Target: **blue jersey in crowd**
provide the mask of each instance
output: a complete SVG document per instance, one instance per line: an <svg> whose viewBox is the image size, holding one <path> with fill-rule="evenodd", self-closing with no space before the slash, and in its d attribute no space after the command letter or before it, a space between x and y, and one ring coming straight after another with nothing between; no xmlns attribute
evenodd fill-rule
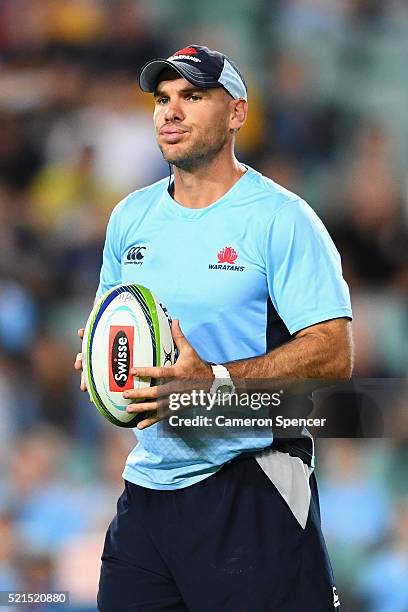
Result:
<svg viewBox="0 0 408 612"><path fill-rule="evenodd" d="M172 318L179 318L184 334L203 359L218 363L257 356L288 341L297 331L317 323L339 317L351 317L350 297L346 283L342 277L340 257L325 227L310 207L298 197L249 167L246 172L223 197L205 208L191 209L178 204L169 194L166 179L132 193L116 206L108 224L98 296L119 283L137 283L147 286L165 304ZM258 451L272 444L272 434L259 437L241 438L234 434L223 437L207 437L159 436L157 424L143 430L134 430L139 441L127 460L123 477L136 484L153 489L174 489L191 485L211 475L225 463L244 451Z"/></svg>

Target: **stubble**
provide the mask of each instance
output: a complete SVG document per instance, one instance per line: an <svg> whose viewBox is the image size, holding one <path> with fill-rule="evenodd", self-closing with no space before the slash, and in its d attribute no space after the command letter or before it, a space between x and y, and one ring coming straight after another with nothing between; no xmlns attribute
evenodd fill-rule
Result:
<svg viewBox="0 0 408 612"><path fill-rule="evenodd" d="M188 146L182 147L177 151L176 147L169 145L161 145L159 142L159 147L165 161L183 170L192 171L207 164L212 161L225 146L228 140L228 134L223 126L218 126L218 128L213 128L205 132L201 132L194 142Z"/></svg>

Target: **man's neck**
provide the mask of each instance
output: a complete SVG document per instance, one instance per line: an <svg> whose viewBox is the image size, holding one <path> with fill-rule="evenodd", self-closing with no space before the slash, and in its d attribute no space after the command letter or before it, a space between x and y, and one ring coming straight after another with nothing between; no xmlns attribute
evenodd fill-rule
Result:
<svg viewBox="0 0 408 612"><path fill-rule="evenodd" d="M187 171L174 167L174 191L173 196L174 200L183 206L196 209L207 207L218 200L229 191L234 184L239 180L246 170L238 161L235 157L234 157L223 163L217 158L211 162L192 171Z"/></svg>

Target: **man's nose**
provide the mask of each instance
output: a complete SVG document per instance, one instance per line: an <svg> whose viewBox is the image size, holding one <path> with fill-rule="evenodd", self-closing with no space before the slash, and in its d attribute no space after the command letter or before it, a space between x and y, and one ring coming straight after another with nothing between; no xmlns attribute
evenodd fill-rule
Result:
<svg viewBox="0 0 408 612"><path fill-rule="evenodd" d="M182 121L184 118L184 114L178 100L174 99L170 100L166 106L165 113L165 117L166 121L178 121L176 120Z"/></svg>

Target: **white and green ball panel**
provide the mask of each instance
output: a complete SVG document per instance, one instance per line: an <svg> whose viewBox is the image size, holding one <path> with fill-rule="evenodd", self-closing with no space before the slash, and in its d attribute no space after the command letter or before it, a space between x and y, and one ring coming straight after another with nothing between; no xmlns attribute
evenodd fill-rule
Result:
<svg viewBox="0 0 408 612"><path fill-rule="evenodd" d="M83 366L85 382L91 399L102 415L115 425L126 427L134 427L141 416L127 413L126 408L130 401L123 398L122 391L109 391L109 370L111 357L109 353L109 331L112 326L133 327L133 362L130 367L170 366L175 362L176 354L168 316L159 302L150 290L140 285L130 284L116 286L99 299L92 310L86 325L83 341ZM133 388L139 388L155 384L155 381L133 377Z"/></svg>

